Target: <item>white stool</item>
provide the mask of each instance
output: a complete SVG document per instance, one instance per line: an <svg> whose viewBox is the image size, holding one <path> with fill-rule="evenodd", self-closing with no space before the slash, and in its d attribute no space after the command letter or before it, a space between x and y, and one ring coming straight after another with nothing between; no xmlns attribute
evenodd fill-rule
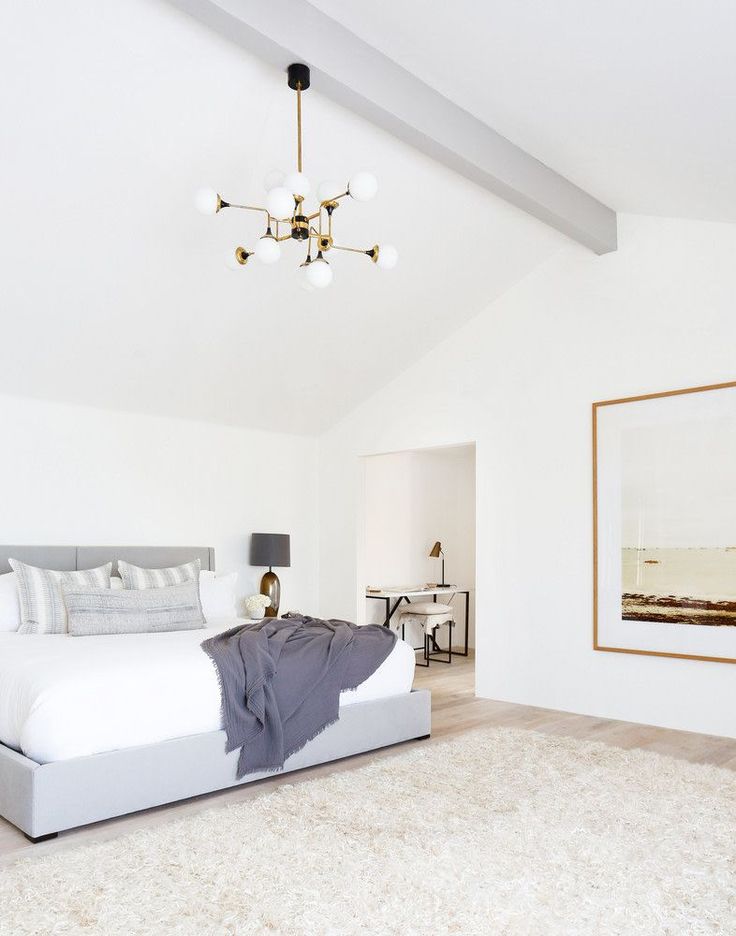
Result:
<svg viewBox="0 0 736 936"><path fill-rule="evenodd" d="M452 660L452 628L454 624L454 614L451 606L434 602L408 603L407 609L400 612L399 620L403 640L406 624L411 623L419 625L423 633L423 656L424 662L416 664L428 667L431 660L450 664ZM444 624L448 624L448 651L439 651L436 640L436 630ZM447 660L443 658L446 654Z"/></svg>

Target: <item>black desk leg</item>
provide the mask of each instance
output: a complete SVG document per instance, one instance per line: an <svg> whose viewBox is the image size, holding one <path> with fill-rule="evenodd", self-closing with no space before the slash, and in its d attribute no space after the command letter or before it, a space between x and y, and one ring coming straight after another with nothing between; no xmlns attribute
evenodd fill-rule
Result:
<svg viewBox="0 0 736 936"><path fill-rule="evenodd" d="M459 655L467 657L469 654L469 591L464 593L465 599L465 620L464 647L464 651L456 651L456 655Z"/></svg>
<svg viewBox="0 0 736 936"><path fill-rule="evenodd" d="M465 633L464 654L467 658L469 651L469 592L466 592L465 599Z"/></svg>
<svg viewBox="0 0 736 936"><path fill-rule="evenodd" d="M390 606L390 600L388 597L384 599L386 603L386 607L387 615L383 623L383 627L389 627L391 619L395 613L402 601L405 600L405 596L400 596L391 609Z"/></svg>

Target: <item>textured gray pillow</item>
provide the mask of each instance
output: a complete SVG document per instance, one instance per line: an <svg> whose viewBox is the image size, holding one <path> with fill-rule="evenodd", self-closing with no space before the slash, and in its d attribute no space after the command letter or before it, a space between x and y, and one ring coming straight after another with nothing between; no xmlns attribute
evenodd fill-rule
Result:
<svg viewBox="0 0 736 936"><path fill-rule="evenodd" d="M64 588L64 595L68 617L68 633L73 636L116 635L198 629L205 626L199 595L198 583L194 582L165 588L114 590L103 589L87 590Z"/></svg>
<svg viewBox="0 0 736 936"><path fill-rule="evenodd" d="M118 560L118 569L125 589L146 589L168 587L190 582L199 582L201 560L197 559L190 562L174 567L159 569L150 569L139 567L123 560Z"/></svg>
<svg viewBox="0 0 736 936"><path fill-rule="evenodd" d="M110 587L111 563L94 569L62 572L38 568L11 558L8 562L16 574L21 612L21 623L17 633L26 634L64 634L67 629L67 615L62 590L66 585L80 590L84 588L98 589Z"/></svg>

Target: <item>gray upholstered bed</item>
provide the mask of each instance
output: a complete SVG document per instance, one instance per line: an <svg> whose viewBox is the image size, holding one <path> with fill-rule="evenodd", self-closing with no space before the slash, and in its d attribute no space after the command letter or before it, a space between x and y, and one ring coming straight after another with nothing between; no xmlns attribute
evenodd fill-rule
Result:
<svg viewBox="0 0 736 936"><path fill-rule="evenodd" d="M212 731L157 743L119 749L108 752L41 764L0 743L0 814L34 841L74 827L261 779L266 774L250 774L240 781L235 780L238 751L224 755L224 732ZM340 720L286 761L284 771L292 771L429 735L431 722L429 691L413 691L365 702L357 702L341 710ZM119 558L146 567L165 567L200 558L203 569L214 571L215 560L213 548L191 547L0 546L0 574L9 571L9 556L36 566L64 571L91 568ZM18 639L34 640L33 635Z"/></svg>

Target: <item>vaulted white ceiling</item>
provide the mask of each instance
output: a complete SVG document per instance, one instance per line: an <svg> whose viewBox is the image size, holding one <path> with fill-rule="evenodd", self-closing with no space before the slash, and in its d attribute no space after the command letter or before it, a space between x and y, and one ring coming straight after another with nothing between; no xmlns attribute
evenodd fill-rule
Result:
<svg viewBox="0 0 736 936"><path fill-rule="evenodd" d="M305 169L314 183L365 168L377 173L381 186L375 202L342 206L334 219L342 241L365 248L385 240L398 246L402 262L391 274L377 269L365 258L345 254L334 257L335 282L328 290L306 294L292 277L303 251L289 243L277 267L249 266L234 273L224 268L224 255L239 243L252 248L259 232L258 218L239 211L205 219L193 210L192 194L201 184L216 187L230 200L263 203L262 176L272 167L289 168L294 156L294 98L282 76L161 0L77 0L59 5L37 1L0 7L1 150L0 307L0 391L96 405L300 432L315 432L333 422L553 253L565 239L325 99L315 87L305 95Z"/></svg>
<svg viewBox="0 0 736 936"><path fill-rule="evenodd" d="M555 170L618 211L736 222L736 121L733 116L736 93L736 4L731 0L473 0L428 4L420 0L311 0L319 8Z"/></svg>

